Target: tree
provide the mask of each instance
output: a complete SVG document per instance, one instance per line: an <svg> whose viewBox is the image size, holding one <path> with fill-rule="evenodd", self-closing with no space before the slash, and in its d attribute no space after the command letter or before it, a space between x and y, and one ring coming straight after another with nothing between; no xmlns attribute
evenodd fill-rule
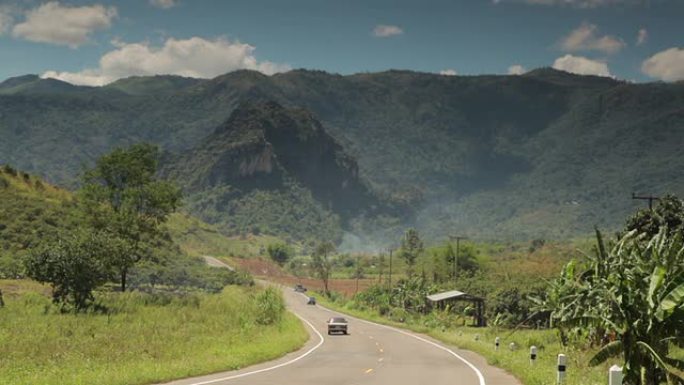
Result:
<svg viewBox="0 0 684 385"><path fill-rule="evenodd" d="M639 233L647 234L649 238L655 236L664 225L670 232L678 232L684 234L684 202L674 195L666 195L658 200L657 204L653 210L644 209L640 210L627 220L625 229L625 233L630 231L635 230Z"/></svg>
<svg viewBox="0 0 684 385"><path fill-rule="evenodd" d="M97 160L95 167L85 173L81 190L79 195L84 206L88 222L96 231L108 233L109 237L118 239L115 243L119 248L111 253L112 260L110 264L119 277L122 291L126 291L126 280L128 272L136 263L150 254L149 242L159 235L159 227L179 205L181 200L181 193L178 187L167 181L158 180L155 175L157 168L159 152L158 147L147 144L137 144L125 149L119 148Z"/></svg>
<svg viewBox="0 0 684 385"><path fill-rule="evenodd" d="M411 228L406 231L401 244L401 251L400 255L405 261L407 265L407 274L410 278L413 274L413 271L417 258L424 249L423 242L421 239L417 230Z"/></svg>
<svg viewBox="0 0 684 385"><path fill-rule="evenodd" d="M553 298L552 318L562 325L573 327L579 326L608 335L615 335L616 339L604 345L591 360L590 364L599 364L612 357L620 356L624 359L625 382L630 384L657 385L666 380L671 384L676 383L676 378L683 379L684 361L669 357L670 344L684 347L684 336L680 335L684 327L684 246L682 234L663 227L650 239L647 233L639 233L636 229L626 233L610 248L605 247L601 234L597 231L597 244L593 254L588 256L587 268L578 274L574 274L574 265L569 265L557 283L554 292L561 295Z"/></svg>
<svg viewBox="0 0 684 385"><path fill-rule="evenodd" d="M324 292L327 296L329 292L328 284L330 275L332 268L332 263L331 258L336 249L332 242L326 241L317 245L312 256L312 268L317 276L322 280L324 287Z"/></svg>
<svg viewBox="0 0 684 385"><path fill-rule="evenodd" d="M110 239L105 233L79 232L74 234L63 235L54 243L45 243L32 251L25 261L27 275L38 282L51 284L53 291L53 302L61 304L64 311L72 309L78 312L86 309L94 299L92 293L94 289L108 281L110 276L109 255L113 250L117 249L116 240Z"/></svg>
<svg viewBox="0 0 684 385"><path fill-rule="evenodd" d="M294 252L291 247L284 243L276 243L268 245L267 251L271 259L276 262L281 266L285 264L292 256Z"/></svg>

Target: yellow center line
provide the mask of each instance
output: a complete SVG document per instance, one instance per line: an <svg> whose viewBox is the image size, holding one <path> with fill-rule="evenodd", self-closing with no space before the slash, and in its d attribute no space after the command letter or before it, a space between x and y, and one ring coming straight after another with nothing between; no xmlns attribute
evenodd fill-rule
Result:
<svg viewBox="0 0 684 385"><path fill-rule="evenodd" d="M372 368L370 368L366 370L365 373L367 374L373 371L375 369Z"/></svg>
<svg viewBox="0 0 684 385"><path fill-rule="evenodd" d="M381 347L379 350L380 353L383 353L384 351Z"/></svg>

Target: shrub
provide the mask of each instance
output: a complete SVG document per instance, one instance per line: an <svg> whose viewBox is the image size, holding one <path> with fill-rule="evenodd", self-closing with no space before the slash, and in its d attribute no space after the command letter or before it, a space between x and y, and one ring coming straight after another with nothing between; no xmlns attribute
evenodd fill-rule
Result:
<svg viewBox="0 0 684 385"><path fill-rule="evenodd" d="M263 325L269 325L279 323L282 318L285 308L284 301L280 292L276 288L268 287L256 296L256 302L258 311L257 316L257 322Z"/></svg>

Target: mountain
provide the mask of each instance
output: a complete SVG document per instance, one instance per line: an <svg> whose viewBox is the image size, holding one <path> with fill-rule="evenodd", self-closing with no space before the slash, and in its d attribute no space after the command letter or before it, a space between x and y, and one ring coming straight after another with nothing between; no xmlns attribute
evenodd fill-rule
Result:
<svg viewBox="0 0 684 385"><path fill-rule="evenodd" d="M412 209L412 215L367 218L362 224L352 219L347 225L339 201L334 208L289 168L285 181L311 193L304 204L288 195L278 207L292 206L313 213L317 204L331 214L330 225L339 218L339 226L356 234L370 234L370 221L378 228L393 228L387 235L392 240L405 226L416 226L431 239L443 239L450 234L465 234L475 238L558 238L589 234L595 224L607 230L620 227L622 219L641 203L630 200L631 192L661 194L668 192L684 195L684 155L680 145L684 132L684 83L634 84L597 76L580 76L545 68L519 76L445 76L407 71L391 71L343 76L319 71L297 70L270 76L251 71L237 71L207 80L190 80L174 77L128 78L102 88L76 87L70 92L43 93L12 87L12 93L0 92L0 163L10 163L62 185L73 186L74 175L110 148L142 141L157 143L168 152L189 160L194 152L209 159L208 136L216 137L235 109L246 101L272 100L288 110L301 108L317 118L324 130L358 166L358 177L382 202ZM224 175L214 182L210 163L197 164L197 180L179 165L175 172L192 186L193 209L201 210L202 196L215 197L217 189L237 188L233 176ZM267 195L243 205L242 216L260 206L274 190L254 188L248 195L240 185L240 197ZM224 203L213 205L215 223L221 222ZM263 175L252 181L262 183L268 179ZM260 223L273 221L266 215Z"/></svg>
<svg viewBox="0 0 684 385"><path fill-rule="evenodd" d="M337 141L328 135L320 122L308 110L285 108L273 101L248 101L240 104L227 120L197 146L165 161L162 175L176 181L185 188L190 209L209 222L221 224L227 232L265 231L273 234L290 234L294 239L306 240L313 236L330 239L340 239L341 225L361 215L373 216L381 210L381 203L360 178L356 161L348 155Z"/></svg>

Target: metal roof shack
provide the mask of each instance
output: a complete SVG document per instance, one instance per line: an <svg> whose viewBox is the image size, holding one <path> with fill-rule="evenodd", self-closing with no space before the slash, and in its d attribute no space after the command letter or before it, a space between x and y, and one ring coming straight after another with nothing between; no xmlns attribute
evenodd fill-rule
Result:
<svg viewBox="0 0 684 385"><path fill-rule="evenodd" d="M484 298L472 295L456 290L449 291L428 295L427 298L432 304L443 309L447 304L461 301L472 302L475 306L476 311L475 317L475 326L481 327L486 326L486 321L484 317L484 313L485 303Z"/></svg>

